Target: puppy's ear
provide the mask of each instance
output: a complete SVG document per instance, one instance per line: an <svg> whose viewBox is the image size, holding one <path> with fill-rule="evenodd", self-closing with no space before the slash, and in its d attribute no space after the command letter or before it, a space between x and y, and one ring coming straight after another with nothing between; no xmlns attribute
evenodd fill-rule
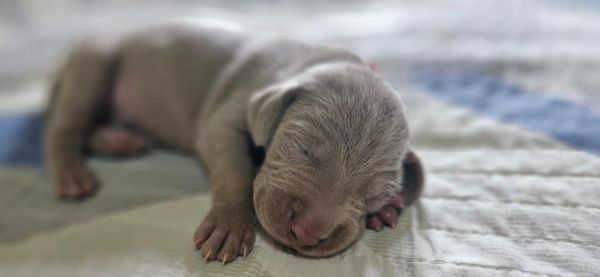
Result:
<svg viewBox="0 0 600 277"><path fill-rule="evenodd" d="M267 146L275 132L278 125L285 111L303 89L300 87L298 82L292 80L280 84L274 85L256 93L250 97L247 115L247 123L250 134L254 142L258 146Z"/></svg>
<svg viewBox="0 0 600 277"><path fill-rule="evenodd" d="M424 187L425 177L423 168L419 158L411 148L406 155L403 161L403 168L402 193L405 205L409 205L418 199L422 192Z"/></svg>

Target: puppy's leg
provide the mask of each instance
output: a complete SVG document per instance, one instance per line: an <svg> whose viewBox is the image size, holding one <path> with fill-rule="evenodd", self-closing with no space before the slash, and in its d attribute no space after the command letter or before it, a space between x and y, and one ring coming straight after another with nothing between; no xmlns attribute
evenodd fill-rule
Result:
<svg viewBox="0 0 600 277"><path fill-rule="evenodd" d="M403 171L402 190L392 197L378 212L367 215L367 227L379 231L386 225L394 228L398 217L402 211L402 209L411 204L419 198L423 190L425 181L425 177L423 168L419 158L413 150L410 150L405 157L403 161Z"/></svg>
<svg viewBox="0 0 600 277"><path fill-rule="evenodd" d="M115 157L127 157L146 152L154 144L152 139L142 134L126 128L127 127L109 125L107 126L100 127L94 130L89 143L92 150L94 152L101 155Z"/></svg>
<svg viewBox="0 0 600 277"><path fill-rule="evenodd" d="M212 260L217 259L224 263L232 261L238 256L246 256L252 249L254 242L254 222L252 198L252 186L254 170L251 158L249 154L249 140L245 132L235 128L230 124L220 122L204 130L204 136L199 140L196 148L208 170L210 180L213 187L213 204L209 213L198 228L194 236L195 246L200 249L205 260Z"/></svg>
<svg viewBox="0 0 600 277"><path fill-rule="evenodd" d="M113 57L109 51L97 48L91 45L83 45L73 51L53 87L49 109L45 141L46 161L50 174L57 187L58 195L68 199L78 199L93 193L97 187L97 182L93 174L86 165L82 155L84 136L89 130L93 120L105 100L112 85Z"/></svg>

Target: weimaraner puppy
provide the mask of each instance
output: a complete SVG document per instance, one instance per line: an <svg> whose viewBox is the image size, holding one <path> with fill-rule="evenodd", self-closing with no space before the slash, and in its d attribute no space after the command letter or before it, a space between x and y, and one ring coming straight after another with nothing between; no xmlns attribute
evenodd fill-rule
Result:
<svg viewBox="0 0 600 277"><path fill-rule="evenodd" d="M342 48L304 43L290 38L210 27L198 24L180 22L159 25L132 32L111 43L88 41L73 50L53 84L45 145L48 168L60 196L67 199L81 199L94 193L98 187L98 181L86 163L86 151L113 156L129 156L145 151L157 143L196 154L206 167L213 190L212 208L196 231L193 242L206 260L218 260L225 263L247 255L252 249L255 237L255 217L268 236L278 243L302 255L313 257L325 257L341 252L359 239L366 226L379 231L386 225L394 228L399 210L416 200L422 191L424 178L421 162L408 145L409 133L403 105L397 93L356 55Z"/></svg>

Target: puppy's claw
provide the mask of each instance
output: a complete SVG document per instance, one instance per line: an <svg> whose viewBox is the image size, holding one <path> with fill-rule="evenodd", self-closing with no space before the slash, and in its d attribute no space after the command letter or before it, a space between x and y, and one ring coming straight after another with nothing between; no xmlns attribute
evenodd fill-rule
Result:
<svg viewBox="0 0 600 277"><path fill-rule="evenodd" d="M223 267L225 264L226 264L228 256L229 255L225 254L223 259L222 262Z"/></svg>
<svg viewBox="0 0 600 277"><path fill-rule="evenodd" d="M204 255L204 260L208 262L208 257L212 254L212 250L209 250L205 256Z"/></svg>
<svg viewBox="0 0 600 277"><path fill-rule="evenodd" d="M243 258L246 259L248 252L248 250L246 246L244 246L243 249Z"/></svg>

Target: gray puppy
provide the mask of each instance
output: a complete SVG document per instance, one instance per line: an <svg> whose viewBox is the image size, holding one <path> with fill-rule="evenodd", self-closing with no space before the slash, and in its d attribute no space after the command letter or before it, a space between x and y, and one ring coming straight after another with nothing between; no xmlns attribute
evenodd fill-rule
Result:
<svg viewBox="0 0 600 277"><path fill-rule="evenodd" d="M253 210L265 232L277 242L301 254L313 257L329 256L344 250L359 238L366 226L380 231L384 224L394 228L399 210L417 199L423 187L423 171L417 157L408 146L409 132L402 103L392 88L355 55L346 50L330 46L312 45L281 37L215 28L193 23L171 23L134 32L112 43L87 42L73 50L53 85L46 137L47 164L60 197L80 200L96 191L98 183L85 161L85 149L112 156L128 156L145 151L156 142L197 154L206 167L213 187L213 206L195 233L194 242L206 260L232 261L238 256L246 256L253 247L255 235ZM262 165L254 160L256 149L265 149Z"/></svg>

